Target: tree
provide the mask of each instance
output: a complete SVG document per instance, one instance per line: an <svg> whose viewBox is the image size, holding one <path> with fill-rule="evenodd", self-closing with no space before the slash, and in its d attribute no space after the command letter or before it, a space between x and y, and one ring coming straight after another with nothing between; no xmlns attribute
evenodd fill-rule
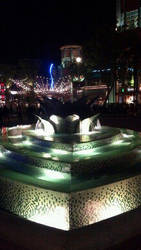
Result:
<svg viewBox="0 0 141 250"><path fill-rule="evenodd" d="M114 86L116 81L119 80L123 83L123 85L127 83L131 75L128 69L133 67L135 85L136 97L137 100L137 94L138 78L137 76L139 68L141 68L140 58L141 56L140 46L141 40L141 31L136 29L137 30L128 31L121 33L117 32L112 28L108 27L104 27L97 30L91 40L87 42L84 46L84 57L85 63L87 67L87 72L91 74L94 69L99 69L102 73L104 69L109 68L110 72L109 78L103 79L107 84L109 88L108 95L104 102L106 102L111 91Z"/></svg>
<svg viewBox="0 0 141 250"><path fill-rule="evenodd" d="M93 72L95 69L100 71L101 75L101 78L107 83L109 91L108 90L108 94L109 96L110 92L114 85L117 77L117 59L119 52L119 50L117 42L117 34L114 29L113 27L105 26L104 26L97 29L91 40L84 44L84 59L87 70L86 73L86 77L88 81L94 78L94 74ZM110 69L108 73L109 74L105 74L106 69Z"/></svg>

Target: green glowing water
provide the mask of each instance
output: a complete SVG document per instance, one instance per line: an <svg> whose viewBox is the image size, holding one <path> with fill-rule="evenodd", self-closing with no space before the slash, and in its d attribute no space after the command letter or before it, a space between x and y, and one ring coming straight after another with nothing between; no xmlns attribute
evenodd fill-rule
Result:
<svg viewBox="0 0 141 250"><path fill-rule="evenodd" d="M36 131L30 130L23 131L21 135L17 136L10 136L6 135L1 137L1 144L4 148L2 148L0 156L0 175L17 181L26 183L48 189L64 192L71 192L98 186L103 185L112 181L119 180L123 177L124 174L131 176L136 172L140 171L140 147L141 143L140 134L130 130L109 128L107 127L103 127L100 131L83 135L78 134L69 136L65 134L48 137L36 134Z"/></svg>

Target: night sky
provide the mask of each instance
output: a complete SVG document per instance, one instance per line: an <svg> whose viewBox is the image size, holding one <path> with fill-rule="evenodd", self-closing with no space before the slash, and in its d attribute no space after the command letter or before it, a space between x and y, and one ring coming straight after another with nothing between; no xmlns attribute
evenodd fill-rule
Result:
<svg viewBox="0 0 141 250"><path fill-rule="evenodd" d="M7 62L11 63L20 58L37 58L58 61L60 58L60 52L59 50L60 46L67 44L82 44L91 37L95 30L96 25L99 27L104 24L112 25L115 15L115 0L102 1L104 0L92 1L88 0L84 1L74 0L63 2L65 1L53 0L52 1L24 0L16 1L0 0L0 32L1 36L0 43L0 63Z"/></svg>

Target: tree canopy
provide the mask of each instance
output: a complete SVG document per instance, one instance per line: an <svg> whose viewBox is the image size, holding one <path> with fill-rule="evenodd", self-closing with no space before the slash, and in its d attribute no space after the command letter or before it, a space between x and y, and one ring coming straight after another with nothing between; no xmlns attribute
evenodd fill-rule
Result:
<svg viewBox="0 0 141 250"><path fill-rule="evenodd" d="M92 75L93 70L96 69L101 70L106 69L110 67L112 75L114 72L115 76L113 77L117 77L116 73L118 69L118 77L120 76L122 80L125 77L126 73L128 67L133 67L133 68L138 65L138 69L141 65L140 61L141 51L140 47L141 39L141 33L140 29L132 30L127 31L122 33L115 31L113 27L105 26L104 26L94 31L95 32L90 40L86 42L83 46L84 51L84 57L85 65L87 69L87 76Z"/></svg>

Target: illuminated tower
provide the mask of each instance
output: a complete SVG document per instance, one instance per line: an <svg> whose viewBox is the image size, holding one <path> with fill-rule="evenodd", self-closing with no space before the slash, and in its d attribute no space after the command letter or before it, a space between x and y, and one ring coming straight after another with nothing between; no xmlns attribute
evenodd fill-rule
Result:
<svg viewBox="0 0 141 250"><path fill-rule="evenodd" d="M78 45L67 45L63 46L60 48L61 52L61 64L63 68L67 68L70 64L78 60L79 58L81 61L82 55L82 47Z"/></svg>
<svg viewBox="0 0 141 250"><path fill-rule="evenodd" d="M140 28L141 26L141 1L139 0L117 0L116 3L117 6L116 7L117 25L117 30L122 31L128 30L131 29Z"/></svg>

